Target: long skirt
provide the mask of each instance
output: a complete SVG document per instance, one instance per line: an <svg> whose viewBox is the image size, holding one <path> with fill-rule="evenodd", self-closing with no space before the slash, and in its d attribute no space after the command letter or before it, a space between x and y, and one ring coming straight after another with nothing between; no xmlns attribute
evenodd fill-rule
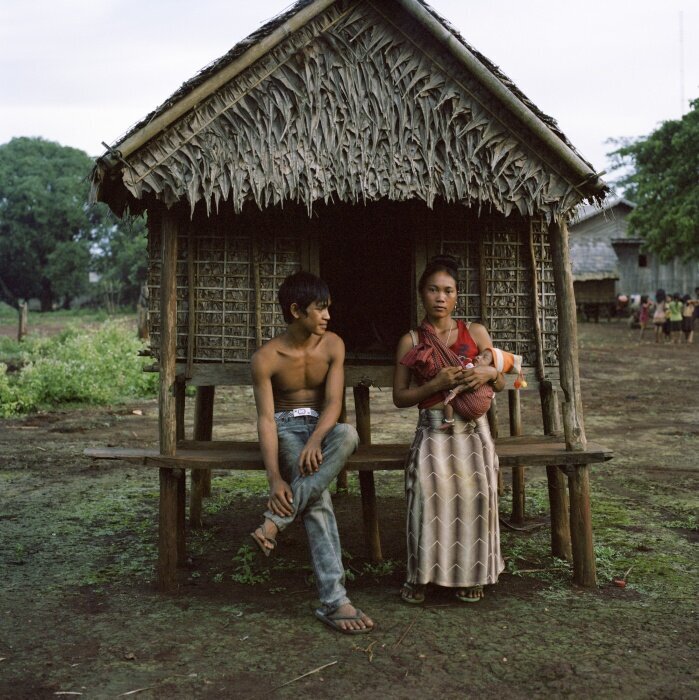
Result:
<svg viewBox="0 0 699 700"><path fill-rule="evenodd" d="M504 565L500 551L497 481L498 461L486 416L466 422L455 416L456 422L450 431L440 430L442 410L424 409L420 413L415 437L406 464L408 582L421 585L431 583L446 587L466 587L496 583Z"/></svg>

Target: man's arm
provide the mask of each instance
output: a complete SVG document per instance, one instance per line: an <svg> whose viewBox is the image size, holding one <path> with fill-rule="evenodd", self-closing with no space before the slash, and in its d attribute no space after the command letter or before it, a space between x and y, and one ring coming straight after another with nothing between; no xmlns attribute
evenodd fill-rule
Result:
<svg viewBox="0 0 699 700"><path fill-rule="evenodd" d="M324 404L314 431L310 437L301 453L299 460L299 466L302 474L308 475L318 470L323 459L321 447L322 441L336 424L342 409L344 386L344 370L345 348L344 343L339 336L332 334L324 338L328 342L329 362L329 367L325 382L324 397Z"/></svg>
<svg viewBox="0 0 699 700"><path fill-rule="evenodd" d="M280 475L278 453L278 439L276 423L274 419L274 401L269 358L264 357L264 352L258 351L252 357L251 368L254 394L257 412L257 424L260 447L270 488L270 497L267 505L273 512L280 516L292 515L293 511L291 505L293 501L293 494L290 487Z"/></svg>

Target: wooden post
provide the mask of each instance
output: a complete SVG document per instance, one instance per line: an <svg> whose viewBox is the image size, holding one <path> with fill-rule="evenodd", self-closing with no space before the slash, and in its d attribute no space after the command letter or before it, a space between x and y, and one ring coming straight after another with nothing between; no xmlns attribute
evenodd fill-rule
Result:
<svg viewBox="0 0 699 700"><path fill-rule="evenodd" d="M184 547L184 537L180 543L179 497L181 488L180 484L184 482L184 469L160 468L159 536L158 552L158 589L164 592L173 590L176 585L176 570L179 562L183 563L185 558Z"/></svg>
<svg viewBox="0 0 699 700"><path fill-rule="evenodd" d="M586 441L583 418L578 358L578 346L575 301L568 243L568 232L566 224L562 221L551 223L549 229L558 314L559 357L561 386L565 399L562 407L564 432L567 449L573 451L581 451L585 449Z"/></svg>
<svg viewBox="0 0 699 700"><path fill-rule="evenodd" d="M161 224L161 300L160 304L161 318L159 416L159 442L161 455L172 456L176 454L177 426L175 388L176 380L176 273L178 223L173 211L164 211ZM180 551L184 545L179 543L178 512L178 480L184 478L182 469L160 468L160 475L158 586L164 591L174 588L176 581L176 568Z"/></svg>
<svg viewBox="0 0 699 700"><path fill-rule="evenodd" d="M570 561L572 560L569 505L565 474L560 466L546 466L550 509L551 531L551 550L553 556ZM544 429L545 435L556 435L560 430L560 421L557 408L557 403L555 390L551 382L545 381L540 384L540 390Z"/></svg>
<svg viewBox="0 0 699 700"><path fill-rule="evenodd" d="M211 441L213 424L213 410L215 391L215 386L198 386L196 392L194 416L194 441ZM193 469L191 478L190 501L190 526L194 528L202 527L202 500L204 496L210 494L210 485L211 469Z"/></svg>
<svg viewBox="0 0 699 700"><path fill-rule="evenodd" d="M362 501L364 532L370 558L374 561L382 561L382 557L378 519L376 506L375 485L373 471L359 471L359 478ZM353 388L355 406L357 430L361 444L371 445L371 427L369 387L364 384L358 384Z"/></svg>
<svg viewBox="0 0 699 700"><path fill-rule="evenodd" d="M176 411L175 392L176 370L176 332L177 328L176 291L176 272L178 223L173 211L165 211L162 218L161 297L160 303L161 321L160 350L159 430L160 454L170 456L176 453Z"/></svg>
<svg viewBox="0 0 699 700"><path fill-rule="evenodd" d="M488 421L491 434L494 441L499 437L499 429L497 411L497 396L493 396L492 402L487 414ZM497 477L498 485L498 497L502 497L504 490L504 483L502 469L498 469Z"/></svg>
<svg viewBox="0 0 699 700"><path fill-rule="evenodd" d="M525 481L524 466L512 467L512 507L511 522L514 524L523 524L525 515ZM521 414L520 391L517 389L510 389L508 391L510 436L520 436L523 434L522 427Z"/></svg>
<svg viewBox="0 0 699 700"><path fill-rule="evenodd" d="M336 481L336 492L338 495L343 494L347 494L348 490L348 476L347 469L344 467L338 475ZM340 423L347 423L346 396L346 387L343 387L342 404L341 412L338 421Z"/></svg>
<svg viewBox="0 0 699 700"><path fill-rule="evenodd" d="M28 332L28 304L25 300L19 303L18 312L18 333L17 338L18 342L21 342Z"/></svg>
<svg viewBox="0 0 699 700"><path fill-rule="evenodd" d="M185 428L184 424L185 418L185 400L186 386L183 377L175 381L175 394L176 434L176 441L179 442L185 439Z"/></svg>
<svg viewBox="0 0 699 700"><path fill-rule="evenodd" d="M150 339L148 322L149 290L148 286L145 282L141 287L137 308L137 335L139 339L147 343Z"/></svg>
<svg viewBox="0 0 699 700"><path fill-rule="evenodd" d="M569 474L568 478L570 495L570 525L573 561L573 581L580 585L590 587L596 586L596 567L593 540L591 517L589 465L576 465L569 468Z"/></svg>

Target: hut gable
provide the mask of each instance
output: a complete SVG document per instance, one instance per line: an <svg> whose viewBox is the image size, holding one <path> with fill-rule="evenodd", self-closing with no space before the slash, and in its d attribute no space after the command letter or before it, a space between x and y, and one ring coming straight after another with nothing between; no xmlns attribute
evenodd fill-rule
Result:
<svg viewBox="0 0 699 700"><path fill-rule="evenodd" d="M431 208L436 199L492 209L503 214L544 215L548 220L561 217L590 192L581 191L580 177L520 117L506 108L459 60L398 1L347 0L304 2L263 29L184 87L148 119L157 119L191 95L222 82L182 115L128 154L116 146L117 167L98 165L93 180L95 195L117 209L128 203L137 211L144 201L155 199L168 206L186 200L193 211L200 202L209 212L227 201L238 214L249 201L261 209L287 202L303 203L310 213L314 203L423 200ZM318 5L324 6L293 32L223 83L227 69L283 23ZM476 53L477 59L528 111L532 106L497 69ZM563 149L578 157L552 121L536 111ZM462 46L471 49L445 24L440 25ZM142 123L123 139L122 144L148 126Z"/></svg>
<svg viewBox="0 0 699 700"><path fill-rule="evenodd" d="M580 209L570 229L570 251L572 268L575 282L581 282L599 280L614 280L619 278L618 259L612 244L613 240L625 238L627 226L626 217L635 206L631 201L618 197L605 203L603 208L587 206Z"/></svg>

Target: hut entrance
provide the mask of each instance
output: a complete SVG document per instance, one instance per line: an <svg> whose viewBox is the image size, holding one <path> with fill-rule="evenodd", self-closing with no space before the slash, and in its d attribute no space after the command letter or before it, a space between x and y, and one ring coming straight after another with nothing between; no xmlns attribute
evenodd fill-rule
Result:
<svg viewBox="0 0 699 700"><path fill-rule="evenodd" d="M331 328L343 338L346 344L348 362L359 361L363 363L379 360L384 362L392 359L398 340L412 325L413 255L413 238L411 225L410 208L400 204L382 202L365 205L335 205L320 211L319 260L320 274L329 284L332 297Z"/></svg>

